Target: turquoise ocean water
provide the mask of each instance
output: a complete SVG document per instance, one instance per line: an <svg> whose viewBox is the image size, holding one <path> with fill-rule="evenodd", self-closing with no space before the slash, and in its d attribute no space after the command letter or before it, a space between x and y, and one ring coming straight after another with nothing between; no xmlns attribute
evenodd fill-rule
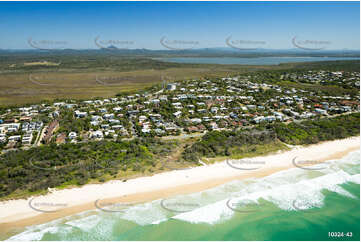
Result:
<svg viewBox="0 0 361 242"><path fill-rule="evenodd" d="M89 211L53 221L45 224L28 227L11 236L8 240L278 240L360 240L360 151L351 153L339 160L330 161L322 170L308 170L296 168L276 173L264 178L236 181L211 189L197 193L179 196L165 200L159 200L127 207L114 206L104 210L97 210Z"/></svg>

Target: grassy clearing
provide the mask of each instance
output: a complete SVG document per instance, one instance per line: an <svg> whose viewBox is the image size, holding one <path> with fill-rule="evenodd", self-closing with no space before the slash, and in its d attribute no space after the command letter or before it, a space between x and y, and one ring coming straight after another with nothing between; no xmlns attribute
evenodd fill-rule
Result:
<svg viewBox="0 0 361 242"><path fill-rule="evenodd" d="M276 142L265 144L248 145L239 147L231 148L232 154L233 155L229 156L220 156L213 158L202 158L203 162L210 164L212 164L216 162L221 162L228 159L239 159L248 158L267 155L273 154L280 151L285 151L291 149L280 141L276 141Z"/></svg>
<svg viewBox="0 0 361 242"><path fill-rule="evenodd" d="M61 63L57 63L45 61L40 61L42 62L32 62L24 63L24 66L59 66L60 64Z"/></svg>

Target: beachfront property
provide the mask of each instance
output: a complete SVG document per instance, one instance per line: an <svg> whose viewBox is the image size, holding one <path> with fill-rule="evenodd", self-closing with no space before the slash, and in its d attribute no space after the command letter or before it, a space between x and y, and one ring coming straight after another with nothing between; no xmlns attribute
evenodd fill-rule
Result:
<svg viewBox="0 0 361 242"><path fill-rule="evenodd" d="M312 89L306 90L281 86L266 81L260 81L256 73L253 77L249 75L201 80L185 80L168 84L165 88L155 89L150 92L111 98L81 101L67 100L50 104L32 105L9 110L0 117L4 121L0 126L0 143L6 145L8 141L15 142L22 141L23 145L29 145L30 137L38 137L46 144L51 142L62 143L82 140L119 139L149 136L156 136L161 137L175 135L195 133L202 133L214 130L235 130L262 123L289 122L325 117L359 111L359 98L345 95L333 96ZM280 79L300 82L319 83L323 85L341 82L345 85L352 87L359 81L359 73L346 72L309 71L301 74L293 73L287 73L280 75ZM72 127L61 125L76 120L81 126ZM41 145L39 141L32 145ZM48 121L44 123L41 119L45 120L45 116ZM264 91L268 93L265 99Z"/></svg>

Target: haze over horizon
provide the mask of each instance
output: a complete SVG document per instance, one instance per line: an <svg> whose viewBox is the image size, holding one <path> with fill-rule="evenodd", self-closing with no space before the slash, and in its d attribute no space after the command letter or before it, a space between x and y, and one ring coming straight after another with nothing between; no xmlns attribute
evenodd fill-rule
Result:
<svg viewBox="0 0 361 242"><path fill-rule="evenodd" d="M204 3L194 2L102 2L59 2L55 3L41 2L2 2L0 10L0 49L32 49L45 46L50 46L55 49L95 49L112 46L119 48L160 50L175 49L193 49L230 47L229 43L233 43L236 48L281 49L296 49L292 41L296 38L299 43L317 46L325 50L359 50L360 42L360 2L354 2L208 2Z"/></svg>

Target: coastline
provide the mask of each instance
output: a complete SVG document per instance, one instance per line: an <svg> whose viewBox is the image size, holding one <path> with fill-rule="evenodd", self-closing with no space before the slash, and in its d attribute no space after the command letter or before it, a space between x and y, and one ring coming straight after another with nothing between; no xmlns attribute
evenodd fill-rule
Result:
<svg viewBox="0 0 361 242"><path fill-rule="evenodd" d="M99 199L107 203L114 203L119 202L134 203L145 202L177 195L198 192L211 188L236 180L264 177L279 171L296 168L292 161L295 157L322 162L329 160L338 159L353 151L360 149L360 136L339 140L327 141L312 145L304 146L295 146L290 150L268 155L251 158L247 160L261 161L260 160L266 161L264 165L258 169L250 170L241 170L230 167L225 161L206 166L196 167L189 169L159 173L152 176L132 179L126 182L118 181L110 181L103 184L93 184L85 185L80 188L74 188L54 191L46 195L35 197L38 202L59 203L66 205L63 209L55 212L47 212L47 213L36 211L29 206L29 202L32 198L26 199L12 200L0 202L0 230L6 233L11 230L22 228L26 226L39 224L85 211L96 209L95 201Z"/></svg>

